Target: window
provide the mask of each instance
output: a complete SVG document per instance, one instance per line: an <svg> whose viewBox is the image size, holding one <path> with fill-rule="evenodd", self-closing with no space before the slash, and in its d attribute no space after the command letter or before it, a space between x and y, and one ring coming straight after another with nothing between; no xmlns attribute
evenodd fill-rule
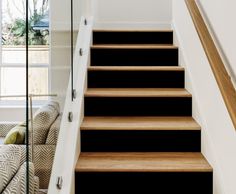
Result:
<svg viewBox="0 0 236 194"><path fill-rule="evenodd" d="M26 74L25 69L25 37L26 33L25 28L25 0L2 0L1 19L1 38L2 42L1 47L0 81L0 96L11 95L25 95L25 78ZM29 93L36 94L47 94L49 91L49 53L49 16L49 4L48 0L29 0L29 72ZM19 98L9 98L7 99L1 100L4 104L10 102L12 105L12 101L19 103L23 100ZM34 98L37 100L46 100L41 98Z"/></svg>

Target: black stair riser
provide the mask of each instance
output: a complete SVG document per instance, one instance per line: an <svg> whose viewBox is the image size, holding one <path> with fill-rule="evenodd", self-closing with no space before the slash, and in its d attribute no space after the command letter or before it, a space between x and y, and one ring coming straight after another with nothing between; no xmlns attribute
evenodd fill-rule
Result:
<svg viewBox="0 0 236 194"><path fill-rule="evenodd" d="M153 131L155 130L144 130L140 131L130 130L131 131L123 130L81 130L81 146L82 152L201 152L201 134L200 130L198 131L175 130L171 131L161 130Z"/></svg>
<svg viewBox="0 0 236 194"><path fill-rule="evenodd" d="M85 97L85 116L192 116L192 98L190 97L133 97Z"/></svg>
<svg viewBox="0 0 236 194"><path fill-rule="evenodd" d="M75 193L83 194L94 193L112 194L131 193L142 193L149 194L153 193L164 194L174 194L172 193L181 194L213 194L212 172L189 172L177 172L173 173L169 172L157 173L152 173L144 172L146 173L124 172L111 172L107 173L103 172L97 173L92 172L88 173L84 172L80 172L75 174L76 184L75 189L76 187Z"/></svg>
<svg viewBox="0 0 236 194"><path fill-rule="evenodd" d="M98 32L93 32L93 44L173 44L173 32L126 32L100 32L96 31Z"/></svg>
<svg viewBox="0 0 236 194"><path fill-rule="evenodd" d="M111 48L101 49L94 48L92 49L91 50L91 65L94 66L178 66L178 49L109 49Z"/></svg>
<svg viewBox="0 0 236 194"><path fill-rule="evenodd" d="M89 71L88 74L88 87L91 88L184 88L185 82L185 75L184 71Z"/></svg>

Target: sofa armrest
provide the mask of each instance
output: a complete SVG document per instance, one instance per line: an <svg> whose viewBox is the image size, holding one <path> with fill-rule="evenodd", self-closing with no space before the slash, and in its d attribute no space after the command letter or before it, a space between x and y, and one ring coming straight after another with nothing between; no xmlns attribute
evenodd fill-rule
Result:
<svg viewBox="0 0 236 194"><path fill-rule="evenodd" d="M6 137L6 136L10 130L18 124L19 123L13 122L0 122L0 137Z"/></svg>

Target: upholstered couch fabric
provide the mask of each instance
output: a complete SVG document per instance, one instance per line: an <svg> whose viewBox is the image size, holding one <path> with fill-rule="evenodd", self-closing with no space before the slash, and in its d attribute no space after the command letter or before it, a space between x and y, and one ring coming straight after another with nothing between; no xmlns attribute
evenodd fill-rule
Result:
<svg viewBox="0 0 236 194"><path fill-rule="evenodd" d="M5 194L23 194L27 193L26 190L26 165L27 165L24 161L25 156L24 151L25 146L11 145L1 145L0 148L0 193ZM37 194L38 192L39 183L38 179L33 175L35 175L34 171L34 167L32 163L29 163L29 173L28 171L29 178L29 182L30 190L29 194Z"/></svg>
<svg viewBox="0 0 236 194"><path fill-rule="evenodd" d="M26 184L27 177L26 174L26 163L24 163L20 168L9 184L5 189L2 194L25 194L27 193ZM29 194L38 194L38 179L34 177L34 167L32 163L29 163L29 169L28 173L29 181Z"/></svg>
<svg viewBox="0 0 236 194"><path fill-rule="evenodd" d="M0 137L2 137L2 138L7 136L8 132L17 125L17 123L9 122L3 122L5 123L0 123Z"/></svg>
<svg viewBox="0 0 236 194"><path fill-rule="evenodd" d="M46 144L49 145L56 145L57 143L59 133L61 120L62 119L62 115L63 114L59 115L55 121L51 126L49 130L49 132L46 140Z"/></svg>
<svg viewBox="0 0 236 194"><path fill-rule="evenodd" d="M21 164L20 163L22 153L20 147L12 145L8 146L6 146L2 145L1 147L0 145L0 192L1 194L10 181L16 173L18 170Z"/></svg>

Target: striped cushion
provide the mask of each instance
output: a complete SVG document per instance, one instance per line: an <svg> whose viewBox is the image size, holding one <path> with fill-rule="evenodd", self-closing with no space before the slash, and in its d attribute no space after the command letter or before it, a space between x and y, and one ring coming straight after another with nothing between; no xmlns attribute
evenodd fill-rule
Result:
<svg viewBox="0 0 236 194"><path fill-rule="evenodd" d="M20 167L21 155L21 148L15 145L1 145L0 148L0 193L2 193L2 192L13 177L16 173L19 167Z"/></svg>
<svg viewBox="0 0 236 194"><path fill-rule="evenodd" d="M49 103L38 110L35 114L33 123L34 131L34 144L45 144L48 132L50 127L57 117L59 113L59 104L56 102L49 102Z"/></svg>

